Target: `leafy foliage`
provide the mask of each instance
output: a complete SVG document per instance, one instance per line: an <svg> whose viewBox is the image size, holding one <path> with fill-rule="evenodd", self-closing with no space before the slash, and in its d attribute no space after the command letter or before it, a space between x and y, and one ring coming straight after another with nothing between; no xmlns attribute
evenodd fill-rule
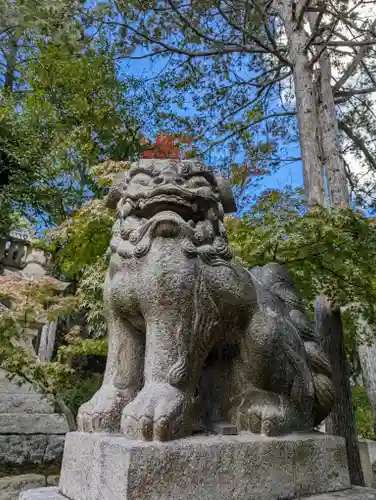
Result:
<svg viewBox="0 0 376 500"><path fill-rule="evenodd" d="M12 72L12 85L3 88L0 115L0 151L9 163L0 165L0 172L4 172L3 183L0 187L0 203L3 208L10 207L31 218L35 224L51 225L60 223L84 202L91 199L97 188L90 175L89 167L107 158L119 159L131 157L139 148L137 113L140 105L139 84L134 78L120 78L112 42L106 32L90 18L90 7L76 1L61 0L52 9L47 1L32 5L17 0L13 2L3 2L4 15L14 14L14 24L8 30L16 36ZM5 53L9 55L11 39L4 36Z"/></svg>
<svg viewBox="0 0 376 500"><path fill-rule="evenodd" d="M73 366L73 360L78 357L93 355L107 355L107 344L105 340L98 341L80 338L76 328L65 337L65 345L60 346L55 360L41 363L31 348L25 348L25 329L32 328L37 328L48 319L55 319L59 316L68 314L77 305L74 297L62 297L56 296L56 282L53 278L45 277L37 279L31 279L15 277L0 277L0 365L8 372L10 377L18 376L34 385L59 406L61 411L65 414L72 429L75 425L75 407L69 407L61 396L75 384L80 382Z"/></svg>
<svg viewBox="0 0 376 500"><path fill-rule="evenodd" d="M80 378L74 381L71 386L64 389L61 395L62 399L65 403L72 411L74 415L76 415L80 406L91 399L91 398L100 387L102 380L102 374L97 373L93 373L85 378Z"/></svg>
<svg viewBox="0 0 376 500"><path fill-rule="evenodd" d="M376 438L371 410L370 409L369 402L366 390L363 386L358 386L352 389L352 396L355 413L357 432L360 437L364 439L368 439L375 440Z"/></svg>
<svg viewBox="0 0 376 500"><path fill-rule="evenodd" d="M228 219L227 224L231 242L236 255L248 266L262 265L270 261L275 261L285 265L289 268L299 288L308 310L312 313L313 299L322 292L328 296L333 309L340 307L342 311L346 351L350 369L350 375L355 379L361 371L358 353L358 345L366 341L374 330L376 315L375 247L376 229L374 221L363 214L352 210L329 211L317 206L308 211L301 191L286 190L282 191L266 191L243 217ZM360 398L360 392L355 392L355 416L359 435L373 439L373 424L368 402Z"/></svg>
<svg viewBox="0 0 376 500"><path fill-rule="evenodd" d="M237 256L248 266L262 265L268 262L273 261L286 265L291 271L308 307L311 308L315 296L323 292L333 301L333 307L345 305L349 323L355 323L360 314L371 324L375 324L376 283L374 277L376 230L373 220L366 217L361 213L352 210L328 211L319 207L308 211L301 190L293 191L288 189L283 192L274 190L265 192L244 216L227 219L227 225L231 243ZM351 332L356 336L356 328Z"/></svg>

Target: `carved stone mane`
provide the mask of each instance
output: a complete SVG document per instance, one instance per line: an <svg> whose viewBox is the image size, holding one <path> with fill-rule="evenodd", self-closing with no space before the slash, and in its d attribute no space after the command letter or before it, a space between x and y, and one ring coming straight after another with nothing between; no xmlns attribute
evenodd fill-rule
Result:
<svg viewBox="0 0 376 500"><path fill-rule="evenodd" d="M199 256L208 263L214 264L222 260L227 261L232 260L232 254L228 246L226 230L223 222L224 214L237 210L228 182L222 178L216 177L201 165L194 162L185 160L173 162L169 160L144 160L140 163L134 164L121 183L111 189L108 198L108 206L117 208L118 220L114 230L114 235L110 245L112 250L125 258L144 256L150 249L153 239L161 233L167 235L169 231L174 237L179 233L182 249L186 255L192 257ZM171 225L162 227L160 212L170 212ZM173 189L167 180L174 178Z"/></svg>
<svg viewBox="0 0 376 500"><path fill-rule="evenodd" d="M271 435L312 428L329 414L333 400L330 365L321 349L290 276L280 265L272 264L248 271L234 260L228 245L223 214L235 211L236 207L229 184L195 161L142 160L131 167L120 184L111 189L107 204L118 211L110 247L111 258L104 288L104 298L108 321L109 351L103 386L93 398L80 409L78 419L79 428L86 431L120 431L130 439L167 440L190 435L195 421L205 426L224 420L246 430Z"/></svg>

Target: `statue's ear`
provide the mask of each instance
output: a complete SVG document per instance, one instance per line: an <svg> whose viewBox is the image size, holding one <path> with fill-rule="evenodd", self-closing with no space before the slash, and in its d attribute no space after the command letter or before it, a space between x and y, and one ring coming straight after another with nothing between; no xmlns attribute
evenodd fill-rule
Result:
<svg viewBox="0 0 376 500"><path fill-rule="evenodd" d="M216 178L219 191L220 195L220 199L224 209L225 213L229 214L237 211L237 206L233 194L230 182L226 179L218 175Z"/></svg>
<svg viewBox="0 0 376 500"><path fill-rule="evenodd" d="M120 185L115 185L110 188L110 189L108 193L106 201L106 205L108 208L115 209L117 206L117 204L122 197L123 193L123 191Z"/></svg>

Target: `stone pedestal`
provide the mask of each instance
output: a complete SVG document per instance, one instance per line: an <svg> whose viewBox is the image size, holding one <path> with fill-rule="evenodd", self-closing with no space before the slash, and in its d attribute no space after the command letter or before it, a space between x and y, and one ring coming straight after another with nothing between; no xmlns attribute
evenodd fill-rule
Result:
<svg viewBox="0 0 376 500"><path fill-rule="evenodd" d="M376 490L361 488L351 488L347 465L345 445L342 438L321 434L298 434L275 438L271 438L245 433L235 436L208 436L200 435L167 443L131 441L121 437L97 434L71 433L67 435L59 488L45 488L21 493L20 500L127 500L285 500L297 498L310 497L314 500L331 500L337 498L345 498L353 500L376 500Z"/></svg>

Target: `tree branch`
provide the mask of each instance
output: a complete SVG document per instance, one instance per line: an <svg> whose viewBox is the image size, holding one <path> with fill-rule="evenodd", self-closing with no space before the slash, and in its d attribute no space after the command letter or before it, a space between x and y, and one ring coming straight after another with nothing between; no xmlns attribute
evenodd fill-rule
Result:
<svg viewBox="0 0 376 500"><path fill-rule="evenodd" d="M357 95L367 94L371 93L376 92L376 86L373 86L375 87L371 87L362 89L351 89L345 90L347 89L337 91L335 94L335 97L351 97Z"/></svg>
<svg viewBox="0 0 376 500"><path fill-rule="evenodd" d="M254 42L262 47L267 52L274 52L269 47L264 44L256 37L250 33L241 26L234 22L226 13L221 7L219 2L221 1L217 2L217 7L218 11L220 14L229 25L234 29L244 34L242 35L250 36Z"/></svg>
<svg viewBox="0 0 376 500"><path fill-rule="evenodd" d="M185 26L192 30L194 33L204 40L215 45L222 46L220 45L225 45L224 42L211 37L197 28L175 5L173 0L167 0L167 1L171 8L178 16ZM239 43L234 45L239 46Z"/></svg>
<svg viewBox="0 0 376 500"><path fill-rule="evenodd" d="M354 73L361 62L367 54L371 47L372 46L363 46L348 65L343 74L336 83L333 88L334 93L338 91L348 80ZM370 30L373 30L376 26L376 18L371 25ZM370 37L372 36L374 35L370 35Z"/></svg>
<svg viewBox="0 0 376 500"><path fill-rule="evenodd" d="M165 49L159 51L151 52L150 52L146 54L138 56L124 55L119 55L114 59L118 60L127 59L136 60L140 60L154 57L155 56L169 52Z"/></svg>
<svg viewBox="0 0 376 500"><path fill-rule="evenodd" d="M307 11L310 5L311 1L312 0L301 0L301 5L298 4L297 9L297 15L296 26L299 30L303 21L304 15Z"/></svg>
<svg viewBox="0 0 376 500"><path fill-rule="evenodd" d="M122 23L111 21L105 23L108 25L115 25L125 27L137 35L150 43L158 45L164 48L166 51L182 55L185 55L192 58L199 57L206 57L223 54L238 53L266 53L266 51L258 46L250 45L224 45L220 47L201 51L193 51L173 46L159 40L153 38L145 32L143 32L124 22Z"/></svg>
<svg viewBox="0 0 376 500"><path fill-rule="evenodd" d="M371 81L374 86L376 86L376 78L373 74L369 69L367 65L363 59L361 62L361 64L367 75Z"/></svg>
<svg viewBox="0 0 376 500"><path fill-rule="evenodd" d="M229 134L223 138L213 142L210 147L205 150L202 154L205 154L207 151L220 144L243 132L249 128L259 123L261 123L270 119L281 117L296 116L295 110L290 112L275 113L273 114L264 116L256 120L237 129Z"/></svg>
<svg viewBox="0 0 376 500"><path fill-rule="evenodd" d="M369 150L366 145L366 143L362 137L353 132L353 131L344 121L338 120L339 129L343 131L352 141L357 148L361 151L368 162L372 168L376 171L376 159Z"/></svg>
<svg viewBox="0 0 376 500"><path fill-rule="evenodd" d="M318 28L322 20L324 14L323 12L319 12L316 16L316 18L314 24L314 25L311 31L311 35L307 42L305 46L305 52L307 52L309 48L312 44L316 38Z"/></svg>
<svg viewBox="0 0 376 500"><path fill-rule="evenodd" d="M329 41L327 45L331 47L371 47L376 44L376 39L372 40L362 40L358 41L354 40L341 41L337 40ZM313 42L313 45L319 45L322 43L318 42Z"/></svg>

